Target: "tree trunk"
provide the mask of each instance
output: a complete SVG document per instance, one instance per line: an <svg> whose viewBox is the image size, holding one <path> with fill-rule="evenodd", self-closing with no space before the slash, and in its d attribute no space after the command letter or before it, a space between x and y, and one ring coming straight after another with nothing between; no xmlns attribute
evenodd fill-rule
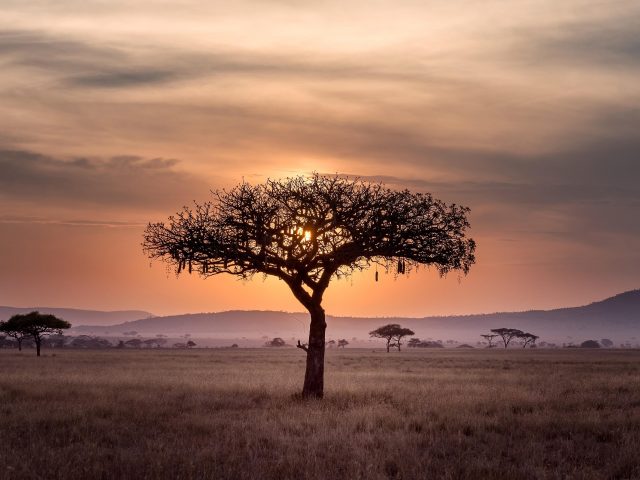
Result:
<svg viewBox="0 0 640 480"><path fill-rule="evenodd" d="M40 357L41 343L40 339L35 339L37 355L37 357Z"/></svg>
<svg viewBox="0 0 640 480"><path fill-rule="evenodd" d="M387 342L386 350L388 354L390 351L390 339L388 339Z"/></svg>
<svg viewBox="0 0 640 480"><path fill-rule="evenodd" d="M325 312L319 304L310 309L311 319L307 352L307 362L302 396L306 398L319 398L323 398L324 377L325 333L326 329Z"/></svg>
<svg viewBox="0 0 640 480"><path fill-rule="evenodd" d="M18 350L21 351L22 349L22 339L20 338L21 339L17 339L18 346Z"/></svg>

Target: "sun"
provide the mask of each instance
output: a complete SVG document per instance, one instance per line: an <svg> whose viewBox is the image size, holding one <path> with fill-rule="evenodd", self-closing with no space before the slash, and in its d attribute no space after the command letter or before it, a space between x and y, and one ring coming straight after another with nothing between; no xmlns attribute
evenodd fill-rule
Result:
<svg viewBox="0 0 640 480"><path fill-rule="evenodd" d="M302 227L298 227L296 231L297 235L301 236L303 240L303 241L308 242L312 239L312 231L304 228Z"/></svg>

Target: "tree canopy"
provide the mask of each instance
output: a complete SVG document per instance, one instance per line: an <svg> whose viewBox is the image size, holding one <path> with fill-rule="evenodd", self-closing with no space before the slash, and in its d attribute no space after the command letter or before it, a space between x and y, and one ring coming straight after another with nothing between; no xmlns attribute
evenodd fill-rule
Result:
<svg viewBox="0 0 640 480"><path fill-rule="evenodd" d="M401 348L401 341L403 337L416 334L411 329L401 327L399 324L389 324L380 327L374 330L369 333L372 337L385 339L387 341L386 348L388 353L391 347L396 347L400 352Z"/></svg>
<svg viewBox="0 0 640 480"><path fill-rule="evenodd" d="M0 323L0 329L10 335L21 334L23 338L27 336L32 337L35 343L37 356L40 356L42 340L44 336L55 334L61 335L63 329L71 328L71 324L51 314L42 314L37 311L33 311L26 314L19 314L12 316L8 321Z"/></svg>
<svg viewBox="0 0 640 480"><path fill-rule="evenodd" d="M185 208L165 222L149 224L144 235L143 248L150 258L164 260L179 273L186 271L206 277L223 273L248 278L258 273L274 276L285 282L296 298L312 314L308 343L299 345L307 354L304 396L322 397L326 321L321 301L331 279L348 275L373 263L398 264L397 273L402 274L421 264L435 267L442 276L454 269L466 274L474 261L475 242L465 235L469 226L467 208L434 199L430 194L391 190L381 185L341 177L315 174L309 177L301 176L254 185L244 182L231 189L214 191L212 201Z"/></svg>

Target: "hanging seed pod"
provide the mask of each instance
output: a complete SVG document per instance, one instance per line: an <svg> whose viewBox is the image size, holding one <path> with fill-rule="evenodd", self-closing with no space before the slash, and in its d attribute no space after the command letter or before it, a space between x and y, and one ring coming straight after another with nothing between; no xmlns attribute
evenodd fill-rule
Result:
<svg viewBox="0 0 640 480"><path fill-rule="evenodd" d="M228 261L225 257L224 262L224 268L227 269L228 267Z"/></svg>
<svg viewBox="0 0 640 480"><path fill-rule="evenodd" d="M192 263L190 259L188 265L189 274L193 273L192 272Z"/></svg>
<svg viewBox="0 0 640 480"><path fill-rule="evenodd" d="M375 281L378 282L379 280L379 274L377 270L376 269L375 276Z"/></svg>
<svg viewBox="0 0 640 480"><path fill-rule="evenodd" d="M180 274L182 270L182 263L180 260L178 263L177 274Z"/></svg>
<svg viewBox="0 0 640 480"><path fill-rule="evenodd" d="M402 274L402 262L400 259L398 262L397 268L397 272L398 274Z"/></svg>

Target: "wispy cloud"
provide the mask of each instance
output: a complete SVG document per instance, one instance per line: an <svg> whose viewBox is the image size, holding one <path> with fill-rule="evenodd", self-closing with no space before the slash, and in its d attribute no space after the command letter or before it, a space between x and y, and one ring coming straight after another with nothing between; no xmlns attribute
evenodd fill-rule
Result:
<svg viewBox="0 0 640 480"><path fill-rule="evenodd" d="M176 207L187 202L195 196L208 192L208 186L198 177L175 168L177 161L173 159L144 159L133 156L122 156L105 159L73 158L66 160L26 151L0 151L0 197L6 202L16 201L47 205L57 204L67 206L75 206L80 209L95 206L118 207L128 209L152 209Z"/></svg>

